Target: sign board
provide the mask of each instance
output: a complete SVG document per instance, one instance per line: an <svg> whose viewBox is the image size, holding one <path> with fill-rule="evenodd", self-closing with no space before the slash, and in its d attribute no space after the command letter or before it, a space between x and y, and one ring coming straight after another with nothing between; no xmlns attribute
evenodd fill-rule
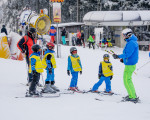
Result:
<svg viewBox="0 0 150 120"><path fill-rule="evenodd" d="M53 18L54 22L60 23L61 21L61 3L53 3Z"/></svg>
<svg viewBox="0 0 150 120"><path fill-rule="evenodd" d="M64 0L50 0L50 2L64 2Z"/></svg>

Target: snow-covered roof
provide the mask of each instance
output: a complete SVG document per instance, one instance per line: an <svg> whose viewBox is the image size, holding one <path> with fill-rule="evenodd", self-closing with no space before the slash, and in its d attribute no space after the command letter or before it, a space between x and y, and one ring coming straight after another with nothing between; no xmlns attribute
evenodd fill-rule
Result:
<svg viewBox="0 0 150 120"><path fill-rule="evenodd" d="M84 25L84 23L78 22L72 22L68 23L62 23L58 24L58 27L64 27L71 26L75 26ZM57 24L51 24L55 27L57 27Z"/></svg>
<svg viewBox="0 0 150 120"><path fill-rule="evenodd" d="M111 26L125 26L134 25L138 26L145 25L150 25L150 11L146 10L148 11L93 11L89 12L84 16L83 20L86 25L97 25L104 26L102 25Z"/></svg>

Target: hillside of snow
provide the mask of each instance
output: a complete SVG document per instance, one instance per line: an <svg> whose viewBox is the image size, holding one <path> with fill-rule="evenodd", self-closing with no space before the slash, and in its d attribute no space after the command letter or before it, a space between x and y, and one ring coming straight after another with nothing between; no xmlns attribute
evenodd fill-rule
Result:
<svg viewBox="0 0 150 120"><path fill-rule="evenodd" d="M124 65L117 60L114 60L110 55L110 60L113 66L114 76L112 80L112 91L121 95L105 96L107 95L102 96L94 93L89 93L81 94L83 93L65 94L60 96L56 98L14 98L17 97L24 97L25 93L28 87L22 84L27 84L27 78L26 61L15 61L10 59L6 59L0 58L0 116L0 120L150 120L150 93L149 95L150 87L150 75L149 71L150 67L150 63L145 66L137 71L134 71L137 73L133 75L133 83L134 83L137 95L140 97L141 103L136 104L129 102L119 102L122 98L122 97L127 95L127 93L123 83L123 77ZM106 52L102 49L92 49L77 47L79 56L80 56L83 69L83 74L79 76L78 85L79 89L84 90L89 90L98 80L98 68L100 63L103 59L103 56ZM68 88L70 83L71 77L67 75L67 60L69 54L70 46L61 46L61 58L56 58L57 67L55 70L55 76L56 86L62 91ZM139 57L139 61L136 68L139 68L143 65L150 60L148 56L148 52L140 51ZM112 50L118 54L122 54L122 48L115 47L113 48L107 48L107 50ZM99 88L99 90L105 90L105 82ZM98 98L104 101L96 101L95 98ZM45 81L46 75L46 71L43 74ZM40 83L43 84L42 78L41 76Z"/></svg>

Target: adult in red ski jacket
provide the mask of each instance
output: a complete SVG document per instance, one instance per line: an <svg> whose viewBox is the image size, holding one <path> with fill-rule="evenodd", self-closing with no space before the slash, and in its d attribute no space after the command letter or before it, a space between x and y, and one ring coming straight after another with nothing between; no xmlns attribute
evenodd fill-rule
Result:
<svg viewBox="0 0 150 120"><path fill-rule="evenodd" d="M37 40L35 39L36 35L36 29L34 28L30 28L28 32L27 31L27 35L24 36L18 41L17 46L20 50L20 51L26 55L26 61L29 67L29 58L32 53L33 53L32 49L31 49L33 45L37 43ZM32 80L32 74L30 73L29 72L28 77L29 78L28 82L31 82Z"/></svg>
<svg viewBox="0 0 150 120"><path fill-rule="evenodd" d="M54 26L51 26L50 31L49 29L49 34L51 37L51 42L55 43L53 42L55 42L56 31Z"/></svg>

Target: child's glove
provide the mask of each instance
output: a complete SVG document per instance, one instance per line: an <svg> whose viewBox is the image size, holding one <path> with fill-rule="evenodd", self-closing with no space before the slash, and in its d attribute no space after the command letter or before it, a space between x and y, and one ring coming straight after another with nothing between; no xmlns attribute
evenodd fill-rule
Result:
<svg viewBox="0 0 150 120"><path fill-rule="evenodd" d="M112 55L114 59L118 59L119 58L117 54L114 54Z"/></svg>
<svg viewBox="0 0 150 120"><path fill-rule="evenodd" d="M80 71L80 75L82 75L82 71Z"/></svg>
<svg viewBox="0 0 150 120"><path fill-rule="evenodd" d="M37 76L38 72L37 74L36 70L33 70L32 73L34 76Z"/></svg>
<svg viewBox="0 0 150 120"><path fill-rule="evenodd" d="M110 76L110 80L112 80L113 76Z"/></svg>
<svg viewBox="0 0 150 120"><path fill-rule="evenodd" d="M52 68L48 68L49 72L49 74L52 74Z"/></svg>
<svg viewBox="0 0 150 120"><path fill-rule="evenodd" d="M67 72L68 76L70 76L70 71L68 69Z"/></svg>
<svg viewBox="0 0 150 120"><path fill-rule="evenodd" d="M123 63L123 59L119 59L121 60L119 61Z"/></svg>
<svg viewBox="0 0 150 120"><path fill-rule="evenodd" d="M98 79L100 79L101 75L101 73L98 74Z"/></svg>

